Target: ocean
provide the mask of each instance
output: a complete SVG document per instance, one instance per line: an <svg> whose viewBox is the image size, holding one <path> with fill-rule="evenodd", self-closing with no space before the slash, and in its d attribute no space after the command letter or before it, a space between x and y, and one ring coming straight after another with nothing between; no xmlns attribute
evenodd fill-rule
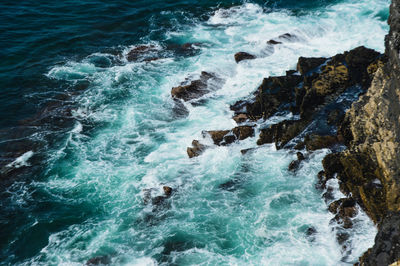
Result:
<svg viewBox="0 0 400 266"><path fill-rule="evenodd" d="M287 149L277 150L274 145L264 145L243 156L241 150L256 147L257 136L228 146L215 146L210 139L203 140L202 131L231 129L236 126L229 105L252 94L265 77L285 74L286 70L295 69L298 57L328 57L362 45L383 52L390 4L388 0L284 1L192 1L186 0L124 1L76 0L62 1L5 1L0 2L0 114L0 265L82 265L88 262L118 265L350 265L373 244L377 228L361 210L358 215L345 253L337 242L331 214L315 185L323 157L331 151L326 149L313 152L296 173L288 171L288 164L297 157L295 152ZM171 97L171 89L187 79L196 79L203 70L219 76L218 88L195 103L186 102L179 109ZM194 139L200 139L210 147L200 157L189 159L186 150ZM160 205L144 204L149 192L154 197L163 195L163 185L173 188L173 195ZM288 33L296 38L273 48L267 47L267 41ZM134 60L128 60L129 50L142 46L150 47L149 51ZM241 51L253 53L258 59L235 63L234 54ZM265 125L296 117L290 113L280 113L261 124ZM344 95L342 100L355 100L355 95ZM341 198L340 190L335 190L335 197Z"/></svg>

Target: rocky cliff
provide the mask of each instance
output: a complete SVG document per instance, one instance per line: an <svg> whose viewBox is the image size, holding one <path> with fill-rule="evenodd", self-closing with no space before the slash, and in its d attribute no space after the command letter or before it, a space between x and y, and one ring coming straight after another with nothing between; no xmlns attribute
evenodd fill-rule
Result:
<svg viewBox="0 0 400 266"><path fill-rule="evenodd" d="M390 31L385 40L386 49L385 53L388 59L387 63L375 65L378 69L367 93L361 96L359 100L353 104L351 108L346 114L344 121L338 130L348 149L340 153L328 155L324 160L325 174L336 175L339 180L341 190L347 195L357 201L378 226L378 233L375 240L375 245L360 258L360 265L388 265L394 263L400 259L400 60L399 56L400 44L400 0L393 0L391 5L389 21Z"/></svg>

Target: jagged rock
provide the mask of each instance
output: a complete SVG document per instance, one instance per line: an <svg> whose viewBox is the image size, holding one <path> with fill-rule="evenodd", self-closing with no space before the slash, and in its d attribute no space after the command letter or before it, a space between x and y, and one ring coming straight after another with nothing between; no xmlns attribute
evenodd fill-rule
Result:
<svg viewBox="0 0 400 266"><path fill-rule="evenodd" d="M309 122L305 120L285 120L266 129L262 129L260 135L259 139L257 142L258 145L275 142L276 146L278 149L282 148L290 141L298 135L305 129Z"/></svg>
<svg viewBox="0 0 400 266"><path fill-rule="evenodd" d="M239 126L230 130L208 131L204 131L203 134L209 134L215 145L227 145L232 143L237 140L243 140L254 136L255 131L253 126Z"/></svg>
<svg viewBox="0 0 400 266"><path fill-rule="evenodd" d="M205 133L209 134L213 141L215 145L219 145L224 141L224 137L231 131L227 130L220 130L218 131L206 131Z"/></svg>
<svg viewBox="0 0 400 266"><path fill-rule="evenodd" d="M147 59L147 61L157 60L159 58L153 57L146 57L144 56L149 54L149 53L157 51L156 47L153 45L139 45L141 46L137 46L130 50L127 55L127 59L129 62L136 61L143 59L143 60Z"/></svg>
<svg viewBox="0 0 400 266"><path fill-rule="evenodd" d="M240 124L246 122L248 120L248 116L245 114L237 114L239 115L235 115L233 118L234 121L238 124Z"/></svg>
<svg viewBox="0 0 400 266"><path fill-rule="evenodd" d="M181 99L185 101L187 101L195 99L200 97L210 92L208 88L208 81L212 80L216 80L218 79L214 74L207 72L203 71L201 74L199 79L191 81L190 84L180 86L172 88L171 93L172 97L175 98Z"/></svg>
<svg viewBox="0 0 400 266"><path fill-rule="evenodd" d="M384 218L380 224L377 234L375 238L375 245L366 252L360 259L360 265L388 265L395 262L399 260L400 256L400 212L389 212Z"/></svg>
<svg viewBox="0 0 400 266"><path fill-rule="evenodd" d="M327 61L327 58L320 57L316 58L310 58L300 57L298 60L297 67L297 71L299 71L301 75L305 75L306 74L312 70L316 69L319 66L323 64Z"/></svg>
<svg viewBox="0 0 400 266"><path fill-rule="evenodd" d="M238 63L244 60L249 60L257 58L253 55L245 52L239 52L234 55L234 56L236 63Z"/></svg>
<svg viewBox="0 0 400 266"><path fill-rule="evenodd" d="M338 140L336 136L332 136L328 135L326 136L322 136L314 134L310 134L305 137L305 145L307 150L310 151L314 151L319 149L328 148L338 143Z"/></svg>
<svg viewBox="0 0 400 266"><path fill-rule="evenodd" d="M328 125L333 125L338 126L343 122L344 116L345 115L344 111L343 111L339 109L335 109L331 111L330 111L328 115L327 120Z"/></svg>
<svg viewBox="0 0 400 266"><path fill-rule="evenodd" d="M188 147L187 149L187 153L190 159L191 158L196 157L202 154L206 148L206 146L202 144L197 140L193 140L192 145L192 147Z"/></svg>
<svg viewBox="0 0 400 266"><path fill-rule="evenodd" d="M305 156L301 152L297 152L297 160L292 161L289 165L289 171L295 172L296 171L297 171L301 163L301 161L305 160Z"/></svg>

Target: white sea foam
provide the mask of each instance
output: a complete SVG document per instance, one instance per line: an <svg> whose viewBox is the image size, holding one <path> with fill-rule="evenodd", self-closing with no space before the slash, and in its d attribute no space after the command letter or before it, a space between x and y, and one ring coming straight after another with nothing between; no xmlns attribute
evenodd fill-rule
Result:
<svg viewBox="0 0 400 266"><path fill-rule="evenodd" d="M85 124L98 123L103 126L88 139L73 138L53 160L68 167L68 174L54 174L48 181L35 184L61 200L84 203L101 209L99 217L81 224L75 224L50 236L48 245L33 262L43 259L57 263L83 262L101 251L109 250L114 264L128 265L157 264L152 258L166 256L176 264L224 265L341 265L342 254L329 221L333 218L314 186L317 173L322 169L321 160L330 151L324 150L314 153L303 165L295 176L286 169L296 155L284 150L277 151L273 145L255 147L256 137L225 147L218 147L202 137L202 130L229 129L235 126L229 106L237 100L248 96L268 75L282 75L287 69L294 69L299 56L329 56L362 45L383 51L383 40L387 30L386 22L378 19L377 14L387 9L388 1L374 0L363 0L356 2L345 1L299 16L283 11L264 12L261 6L249 3L226 9L219 9L205 22L198 22L182 31L165 32L165 40L205 43L198 55L186 58L158 60L151 63L133 62L107 67L97 67L94 57L111 58L111 55L95 54L80 62L72 62L52 68L47 77L74 82L78 79L89 79L92 85L78 97L79 107L73 113L79 121L70 133L85 134ZM175 118L169 91L188 77L198 77L201 71L215 72L223 80L222 88L205 96L206 102L200 105L184 104L190 112L186 118ZM352 232L353 251L349 261L355 261L373 242L373 235L364 232L376 230L362 211L356 218L360 221ZM167 184L176 190L169 207L158 212L143 204L144 189L154 188L155 194L162 195L162 187ZM200 157L188 160L186 150L194 138L210 146ZM296 39L271 47L266 42L286 33L297 35ZM238 50L256 54L258 59L235 63L233 56ZM262 126L288 119L295 119L292 114L282 114L265 122ZM316 229L314 242L307 238L304 231L310 226ZM239 151L248 148L255 148L243 157ZM122 54L124 58L132 47L127 47ZM172 251L163 253L168 244ZM344 196L337 190L336 198ZM159 49L164 46L151 42Z"/></svg>
<svg viewBox="0 0 400 266"><path fill-rule="evenodd" d="M34 155L34 153L33 151L30 151L26 152L20 156L12 162L7 165L7 167L18 168L22 167L23 166L29 166L30 164L28 162L30 158Z"/></svg>

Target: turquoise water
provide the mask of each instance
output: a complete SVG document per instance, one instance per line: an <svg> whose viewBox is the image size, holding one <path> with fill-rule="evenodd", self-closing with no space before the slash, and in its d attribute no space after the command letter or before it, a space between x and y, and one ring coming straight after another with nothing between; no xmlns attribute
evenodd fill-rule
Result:
<svg viewBox="0 0 400 266"><path fill-rule="evenodd" d="M2 190L1 241L1 260L4 264L79 265L94 257L104 256L114 265L336 265L352 263L373 244L376 230L364 213L358 214L349 244L351 253L343 253L335 238L335 232L329 222L334 217L328 211L319 191L314 188L317 174L322 168L321 160L330 150L314 152L295 175L286 169L296 155L290 150L277 150L271 145L264 145L244 155L239 150L256 147L256 137L225 147L217 147L208 139L201 141L212 146L198 158L189 159L185 151L193 139L202 139L202 130L232 129L235 125L229 105L253 92L266 76L284 74L286 70L294 69L299 56L330 56L361 45L384 51L383 40L388 28L386 24L389 1L363 0L355 3L351 1L286 3L278 2L265 4L252 2L216 5L212 3L194 5L187 2L155 4L158 8L148 10L142 2L141 10L133 5L127 18L137 22L129 40L122 31L114 30L117 37L111 38L93 37L89 48L78 51L72 46L59 50L62 60L48 43L55 57L43 59L41 67L27 68L18 75L41 70L37 90L29 88L24 95L28 101L41 101L48 96L68 92L68 118L52 116L51 127L35 126L29 138L45 145L26 146L18 159L8 163L8 168L28 169L24 179L17 179ZM199 104L184 103L189 112L187 116L178 115L170 95L171 88L178 85L188 77L197 78L202 71L215 72L221 79L220 88L205 96ZM153 53L162 59L149 62L127 62L126 56L130 49L142 44L155 46ZM150 188L153 196L162 195L163 185L172 187L175 193L159 207L144 204L145 190ZM190 55L173 53L166 48L170 44L188 43L200 43L198 52ZM269 50L265 42L284 33L295 34L297 39ZM257 59L236 64L232 56L240 50L258 55ZM292 114L281 114L265 122L270 123L290 118ZM317 233L309 238L306 233L311 226ZM79 20L72 20L71 27L79 29ZM153 12L150 17L140 17L147 12ZM40 170L28 170L37 164ZM230 186L222 186L231 180Z"/></svg>

